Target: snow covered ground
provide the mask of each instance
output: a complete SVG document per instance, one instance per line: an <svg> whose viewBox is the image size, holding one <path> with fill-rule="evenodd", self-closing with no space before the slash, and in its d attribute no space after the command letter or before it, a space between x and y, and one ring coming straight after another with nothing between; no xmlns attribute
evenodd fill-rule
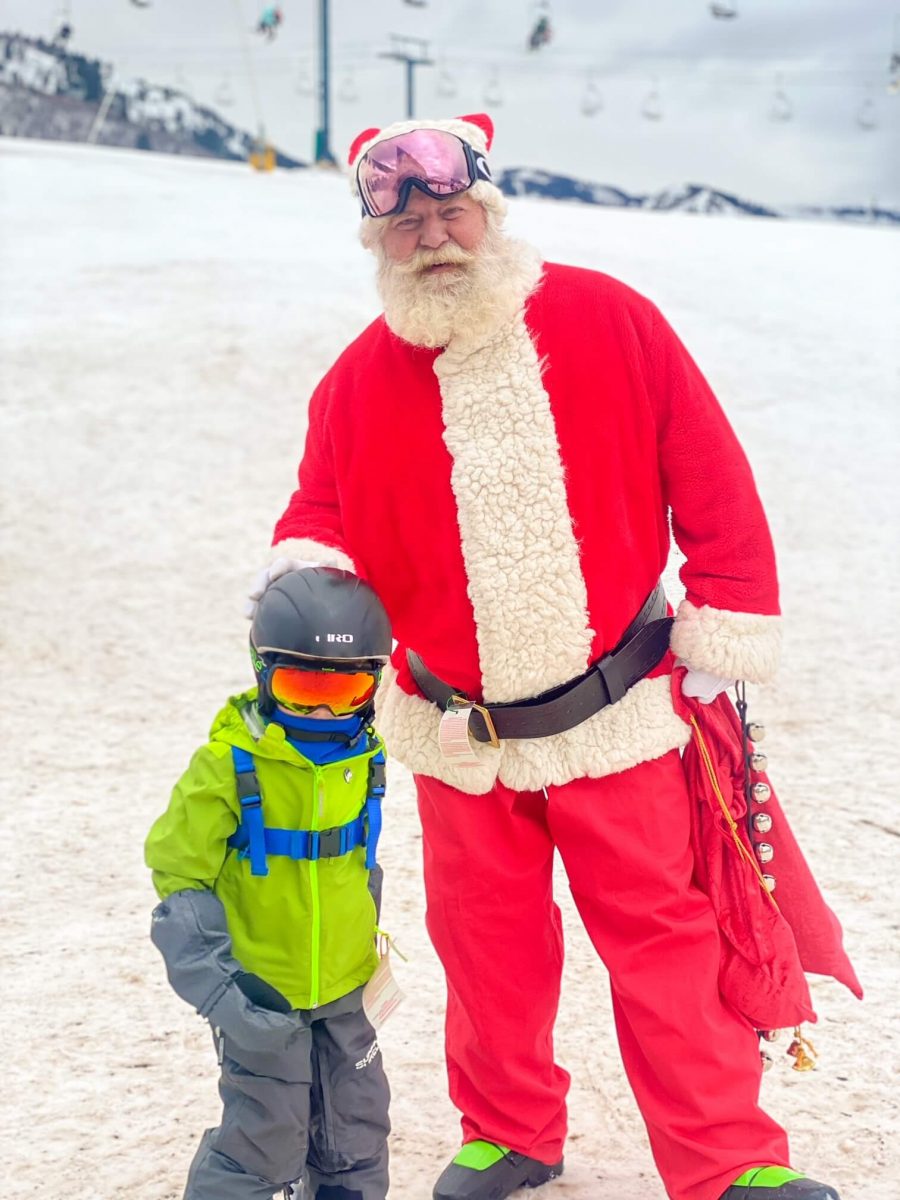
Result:
<svg viewBox="0 0 900 1200"><path fill-rule="evenodd" d="M70 1200L175 1200L200 1130L216 1121L215 1063L203 1023L171 994L146 932L153 899L141 842L222 698L249 682L241 598L293 483L311 387L343 346L378 309L369 264L355 240L356 212L343 180L316 171L260 177L240 166L0 139L0 429L2 433L2 645L4 688L0 984L7 1041L0 1134L0 1193L13 1200L50 1192ZM842 1186L844 1200L900 1195L896 1142L900 1133L898 716L898 293L900 238L891 230L606 211L519 199L511 223L552 258L606 270L653 297L709 374L753 461L779 550L787 633L780 684L752 696L752 715L767 722L772 775L827 894L839 913L868 998L860 1006L834 983L814 982L821 1070L798 1076L782 1052L764 1082L765 1104L792 1129L796 1163ZM458 1141L455 1114L445 1096L441 1048L443 988L424 930L417 825L409 776L393 767L383 847L387 881L384 922L411 959L399 969L408 999L381 1037L394 1092L393 1198L427 1200L435 1174ZM569 944L557 1055L573 1073L567 1173L546 1195L568 1200L663 1200L641 1125L617 1059L604 974L579 926L562 876L558 879Z"/></svg>

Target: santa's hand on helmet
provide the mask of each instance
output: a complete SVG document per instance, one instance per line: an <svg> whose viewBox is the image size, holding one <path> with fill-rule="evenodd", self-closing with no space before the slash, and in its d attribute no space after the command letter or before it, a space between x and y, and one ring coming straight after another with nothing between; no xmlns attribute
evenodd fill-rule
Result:
<svg viewBox="0 0 900 1200"><path fill-rule="evenodd" d="M271 583L289 572L323 566L321 562L311 560L297 559L279 556L268 565L257 571L253 577L248 593L248 598L244 605L244 614L247 619L252 621L255 616L259 600Z"/></svg>
<svg viewBox="0 0 900 1200"><path fill-rule="evenodd" d="M702 704L708 704L714 701L718 695L732 687L735 683L735 679L726 679L708 672L692 669L680 659L676 659L676 666L683 666L687 667L681 686L681 691L683 696L696 699Z"/></svg>

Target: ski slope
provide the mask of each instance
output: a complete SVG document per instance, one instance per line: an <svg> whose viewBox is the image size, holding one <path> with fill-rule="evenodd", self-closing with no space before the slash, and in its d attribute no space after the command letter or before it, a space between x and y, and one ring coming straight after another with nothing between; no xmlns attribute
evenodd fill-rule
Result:
<svg viewBox="0 0 900 1200"><path fill-rule="evenodd" d="M147 933L154 897L142 859L143 838L222 700L251 681L241 599L293 484L311 388L339 351L378 310L369 260L356 241L357 211L342 177L314 171L260 177L237 165L0 138L0 389L4 755L1 988L7 1038L0 1157L3 1196L22 1200L51 1190L69 1200L176 1200L200 1130L217 1120L216 1065L204 1024L171 993ZM515 200L511 226L555 259L605 270L651 296L664 310L705 370L745 444L771 519L780 565L787 636L779 684L751 695L751 715L766 722L772 776L826 893L838 912L868 997L861 1006L835 984L816 980L818 1073L792 1073L782 1040L763 1086L764 1104L791 1129L796 1164L841 1186L843 1200L899 1195L900 1085L897 742L898 716L898 290L900 238L888 229L603 210ZM424 934L419 839L410 777L393 765L382 842L386 879L384 923L411 961L396 966L408 998L381 1036L393 1093L393 1200L428 1200L435 1175L457 1143L457 1118L444 1094L441 973ZM568 948L557 1056L573 1073L567 1171L547 1200L663 1200L644 1133L618 1061L604 971L584 936L560 874Z"/></svg>

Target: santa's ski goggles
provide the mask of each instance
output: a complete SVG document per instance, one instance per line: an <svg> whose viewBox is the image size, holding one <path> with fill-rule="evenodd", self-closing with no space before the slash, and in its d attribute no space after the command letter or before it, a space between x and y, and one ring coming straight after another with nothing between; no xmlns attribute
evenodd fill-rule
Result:
<svg viewBox="0 0 900 1200"><path fill-rule="evenodd" d="M491 174L485 157L460 138L443 130L417 129L377 142L363 155L357 167L357 183L364 214L370 217L387 217L403 211L414 187L431 197L440 200L466 191L479 180L491 181Z"/></svg>
<svg viewBox="0 0 900 1200"><path fill-rule="evenodd" d="M350 715L362 708L372 700L378 681L378 675L371 671L348 672L315 670L279 666L272 671L267 685L275 702L290 711L301 714L325 705L336 716Z"/></svg>

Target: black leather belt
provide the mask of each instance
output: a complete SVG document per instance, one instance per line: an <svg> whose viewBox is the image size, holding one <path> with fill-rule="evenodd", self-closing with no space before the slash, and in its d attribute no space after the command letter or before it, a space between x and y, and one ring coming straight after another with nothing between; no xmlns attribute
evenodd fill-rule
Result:
<svg viewBox="0 0 900 1200"><path fill-rule="evenodd" d="M526 700L474 706L469 725L471 735L479 742L496 742L496 738L529 739L549 736L573 728L601 709L621 699L629 689L659 663L668 649L672 618L667 616L667 604L662 584L658 584L627 629L614 650L592 665L584 675ZM458 705L475 704L464 695L432 674L419 655L408 649L407 658L412 675L424 695L443 710Z"/></svg>

